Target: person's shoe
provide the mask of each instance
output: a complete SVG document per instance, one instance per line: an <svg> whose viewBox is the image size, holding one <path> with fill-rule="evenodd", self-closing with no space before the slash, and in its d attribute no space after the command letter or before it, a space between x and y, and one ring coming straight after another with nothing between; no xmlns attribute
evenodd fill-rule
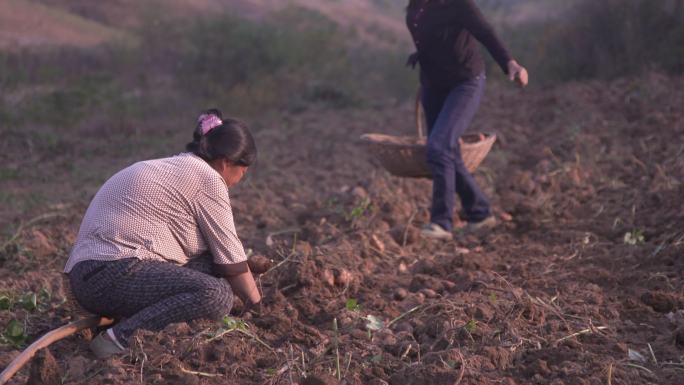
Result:
<svg viewBox="0 0 684 385"><path fill-rule="evenodd" d="M489 230L493 228L497 225L497 219L492 215L491 215L480 221L474 222L468 222L463 230L466 232L475 232L485 230Z"/></svg>
<svg viewBox="0 0 684 385"><path fill-rule="evenodd" d="M110 329L100 333L92 340L90 344L90 348L96 356L100 359L105 359L117 354L121 354L127 351L125 348L119 344Z"/></svg>
<svg viewBox="0 0 684 385"><path fill-rule="evenodd" d="M425 225L421 229L421 235L426 238L447 240L451 240L453 237L452 233L446 230L439 225L434 223L430 223Z"/></svg>

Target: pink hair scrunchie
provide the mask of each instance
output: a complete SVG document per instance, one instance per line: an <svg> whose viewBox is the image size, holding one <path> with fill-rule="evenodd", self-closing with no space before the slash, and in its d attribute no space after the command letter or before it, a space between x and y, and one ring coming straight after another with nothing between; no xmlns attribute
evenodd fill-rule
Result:
<svg viewBox="0 0 684 385"><path fill-rule="evenodd" d="M198 124L201 135L205 135L210 132L214 128L220 126L223 122L219 117L213 114L203 114L198 117Z"/></svg>

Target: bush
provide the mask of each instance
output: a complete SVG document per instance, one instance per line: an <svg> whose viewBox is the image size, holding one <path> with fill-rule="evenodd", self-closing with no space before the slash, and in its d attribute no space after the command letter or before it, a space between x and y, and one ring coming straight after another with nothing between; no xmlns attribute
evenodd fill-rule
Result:
<svg viewBox="0 0 684 385"><path fill-rule="evenodd" d="M580 0L569 12L556 19L525 26L518 26L509 33L514 36L513 52L522 52L520 61L527 64L537 78L546 81L560 81L593 78L611 78L636 74L648 69L656 69L673 73L684 73L684 2L677 0Z"/></svg>
<svg viewBox="0 0 684 385"><path fill-rule="evenodd" d="M128 120L164 114L187 117L208 106L224 106L232 113L248 116L272 109L298 110L316 104L338 107L356 106L378 100L382 102L411 97L416 75L403 68L404 52L394 52L358 44L353 34L317 13L291 7L268 20L252 21L225 15L183 22L159 20L149 20L142 31L137 31L134 44L128 41L92 49L62 49L36 52L28 51L0 54L0 85L4 89L37 90L29 93L21 91L22 101L10 103L0 97L0 115L15 125L34 123L73 125L90 116Z"/></svg>
<svg viewBox="0 0 684 385"><path fill-rule="evenodd" d="M381 50L356 44L353 34L317 13L296 8L290 8L278 14L269 21L257 23L227 15L204 19L197 19L185 25L169 22L154 25L141 33L142 45L146 48L141 58L144 63L138 66L146 70L139 77L169 76L187 100L193 100L200 104L212 104L226 105L247 115L274 108L298 109L313 103L320 103L335 107L351 106L365 103L373 99L387 99L409 97L407 90L413 87L413 75L402 67L403 62L402 53ZM148 69L153 69L159 74L150 74Z"/></svg>

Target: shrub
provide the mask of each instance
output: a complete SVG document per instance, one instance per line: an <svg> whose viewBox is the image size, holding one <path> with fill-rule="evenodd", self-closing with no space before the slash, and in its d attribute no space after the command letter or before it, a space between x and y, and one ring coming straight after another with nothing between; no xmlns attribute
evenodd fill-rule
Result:
<svg viewBox="0 0 684 385"><path fill-rule="evenodd" d="M150 115L171 114L186 116L211 105L224 106L234 113L247 116L271 109L286 109L297 110L315 103L335 107L357 106L375 100L385 101L411 97L416 75L403 68L404 53L359 44L353 33L317 13L292 7L267 20L252 21L228 15L213 15L209 18L194 19L180 23L176 20L150 20L136 35L135 41L126 41L93 49L61 48L36 52L28 50L0 55L0 85L3 89L36 90L28 93L20 90L22 98L11 103L0 98L0 115L14 126L32 123L76 125L79 120L98 115L103 119L130 120Z"/></svg>
<svg viewBox="0 0 684 385"><path fill-rule="evenodd" d="M516 27L509 32L513 37L513 51L520 54L520 61L527 64L537 78L548 82L594 78L611 78L636 74L648 69L656 69L673 73L683 73L684 66L684 2L676 0L579 0L569 11L554 19Z"/></svg>

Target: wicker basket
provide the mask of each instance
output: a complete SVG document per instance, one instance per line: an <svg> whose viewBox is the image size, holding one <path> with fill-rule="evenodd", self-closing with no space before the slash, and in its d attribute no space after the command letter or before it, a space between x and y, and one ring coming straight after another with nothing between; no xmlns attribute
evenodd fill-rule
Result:
<svg viewBox="0 0 684 385"><path fill-rule="evenodd" d="M424 135L424 116L420 99L420 88L416 97L415 110L415 117L418 136L396 136L381 134L365 134L361 136L361 140L366 143L370 151L387 171L396 176L420 178L431 178L431 173L426 160L426 139ZM461 136L461 155L467 169L472 172L476 169L490 151L493 144L496 140L496 134L469 134Z"/></svg>

